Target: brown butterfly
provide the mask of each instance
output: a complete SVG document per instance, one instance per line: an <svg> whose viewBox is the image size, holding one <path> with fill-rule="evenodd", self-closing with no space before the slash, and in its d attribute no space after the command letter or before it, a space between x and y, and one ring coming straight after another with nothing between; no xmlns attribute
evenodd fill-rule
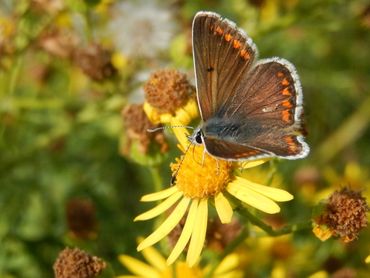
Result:
<svg viewBox="0 0 370 278"><path fill-rule="evenodd" d="M250 38L232 22L212 12L198 12L194 17L192 30L193 48L193 55L195 71L198 103L202 119L202 123L189 139L196 144L204 144L206 151L211 155L218 158L229 160L249 160L268 157L279 157L289 159L296 159L305 157L309 152L309 147L306 143L301 132L302 128L303 98L301 85L295 67L288 61L279 57L257 60L258 52L256 46Z"/></svg>

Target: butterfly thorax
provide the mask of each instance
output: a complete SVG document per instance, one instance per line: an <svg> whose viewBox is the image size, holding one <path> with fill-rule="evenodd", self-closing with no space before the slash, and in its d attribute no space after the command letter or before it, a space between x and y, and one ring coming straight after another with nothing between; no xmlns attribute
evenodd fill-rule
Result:
<svg viewBox="0 0 370 278"><path fill-rule="evenodd" d="M215 117L210 119L204 123L201 129L203 136L227 141L235 141L235 139L239 138L240 134L242 131L242 124L235 122Z"/></svg>
<svg viewBox="0 0 370 278"><path fill-rule="evenodd" d="M241 134L245 128L245 125L235 122L225 121L224 119L216 118L212 118L205 122L197 128L194 132L189 138L191 142L198 145L204 143L204 138L210 138L232 142L238 139Z"/></svg>

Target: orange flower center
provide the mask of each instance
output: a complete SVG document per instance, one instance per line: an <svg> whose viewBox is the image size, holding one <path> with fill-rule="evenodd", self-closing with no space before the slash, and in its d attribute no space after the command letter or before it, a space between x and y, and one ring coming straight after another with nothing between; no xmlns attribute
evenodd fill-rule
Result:
<svg viewBox="0 0 370 278"><path fill-rule="evenodd" d="M190 148L187 153L176 159L176 162L171 164L171 168L173 175L176 175L175 180L176 186L183 192L185 196L192 198L199 198L199 199L216 195L223 190L230 180L231 177L232 163L214 158L206 153L203 146L195 146Z"/></svg>

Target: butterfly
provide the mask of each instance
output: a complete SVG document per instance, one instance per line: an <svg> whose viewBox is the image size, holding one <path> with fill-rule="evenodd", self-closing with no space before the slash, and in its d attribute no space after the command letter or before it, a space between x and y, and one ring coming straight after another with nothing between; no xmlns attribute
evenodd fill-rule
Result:
<svg viewBox="0 0 370 278"><path fill-rule="evenodd" d="M196 81L197 100L202 120L201 124L190 137L190 141L195 144L203 144L207 153L217 158L228 160L251 160L269 157L278 157L288 159L296 159L305 157L309 152L309 148L302 134L303 95L299 77L294 66L288 61L279 57L257 60L258 50L250 37L234 23L213 12L198 12L193 19L192 34L193 57Z"/></svg>

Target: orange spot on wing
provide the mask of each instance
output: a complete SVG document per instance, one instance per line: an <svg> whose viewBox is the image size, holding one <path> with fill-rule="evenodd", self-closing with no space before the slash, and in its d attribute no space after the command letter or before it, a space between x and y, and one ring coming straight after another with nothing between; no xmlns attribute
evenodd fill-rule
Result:
<svg viewBox="0 0 370 278"><path fill-rule="evenodd" d="M249 150L251 151L247 151L242 153L235 154L235 157L238 158L247 157L254 156L260 153L260 151L254 150Z"/></svg>
<svg viewBox="0 0 370 278"><path fill-rule="evenodd" d="M250 59L250 55L247 50L244 49L240 51L240 55L243 59L247 60Z"/></svg>
<svg viewBox="0 0 370 278"><path fill-rule="evenodd" d="M284 88L282 92L283 95L287 96L291 96L291 94L288 88Z"/></svg>
<svg viewBox="0 0 370 278"><path fill-rule="evenodd" d="M237 49L239 49L241 46L241 44L239 40L235 40L235 38L233 42L233 47Z"/></svg>
<svg viewBox="0 0 370 278"><path fill-rule="evenodd" d="M295 141L294 140L292 136L285 136L284 138L287 143L287 144L291 144Z"/></svg>
<svg viewBox="0 0 370 278"><path fill-rule="evenodd" d="M281 84L284 86L288 86L290 84L288 80L285 78L281 81Z"/></svg>
<svg viewBox="0 0 370 278"><path fill-rule="evenodd" d="M289 122L291 118L291 114L289 110L285 110L283 111L282 112L282 117L283 121L288 122Z"/></svg>
<svg viewBox="0 0 370 278"><path fill-rule="evenodd" d="M224 33L223 29L218 26L217 26L215 30L216 33L220 35L222 35Z"/></svg>
<svg viewBox="0 0 370 278"><path fill-rule="evenodd" d="M277 72L277 77L281 78L285 75L284 74L283 72Z"/></svg>
<svg viewBox="0 0 370 278"><path fill-rule="evenodd" d="M291 153L297 153L299 149L299 146L298 146L296 141L294 137L292 136L287 136L283 138L285 139L285 140L288 145L288 147Z"/></svg>
<svg viewBox="0 0 370 278"><path fill-rule="evenodd" d="M230 40L231 42L232 36L233 35L228 34L227 33L224 37L225 40L229 42Z"/></svg>
<svg viewBox="0 0 370 278"><path fill-rule="evenodd" d="M292 104L289 100L286 100L282 102L282 105L287 108L292 108L293 105Z"/></svg>

